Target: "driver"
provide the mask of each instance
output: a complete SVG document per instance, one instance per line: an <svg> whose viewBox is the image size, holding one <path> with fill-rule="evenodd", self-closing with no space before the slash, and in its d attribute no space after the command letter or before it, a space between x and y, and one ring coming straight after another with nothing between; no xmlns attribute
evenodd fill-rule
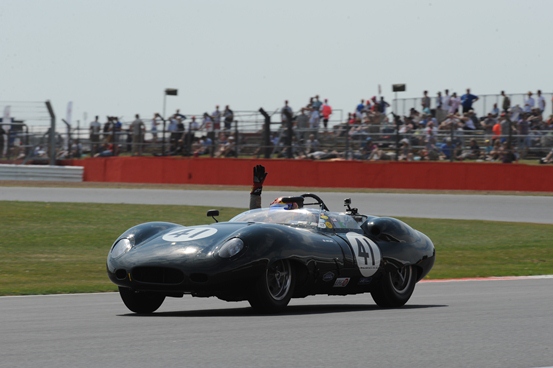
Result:
<svg viewBox="0 0 553 368"><path fill-rule="evenodd" d="M268 173L265 171L265 167L262 165L256 165L253 169L253 185L252 189L250 193L250 210L253 209L261 208L261 195L264 181ZM292 209L298 209L299 207L297 203L284 203L281 197L274 199L270 206L272 208L281 208L289 210Z"/></svg>

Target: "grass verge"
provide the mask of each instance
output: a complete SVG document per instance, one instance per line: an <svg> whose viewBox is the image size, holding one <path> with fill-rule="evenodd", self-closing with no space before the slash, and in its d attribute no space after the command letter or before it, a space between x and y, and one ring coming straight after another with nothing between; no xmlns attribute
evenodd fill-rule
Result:
<svg viewBox="0 0 553 368"><path fill-rule="evenodd" d="M112 242L126 229L139 223L155 220L191 225L213 222L205 216L208 207L141 205L20 202L3 201L1 205L0 228L0 295L16 295L116 291L115 286L108 280L105 269L105 259ZM553 225L476 221L444 220L403 218L407 223L429 235L434 242L437 250L437 261L428 278L434 279L447 278L553 274L553 247L549 246L553 235ZM227 220L244 209L221 208L220 222Z"/></svg>

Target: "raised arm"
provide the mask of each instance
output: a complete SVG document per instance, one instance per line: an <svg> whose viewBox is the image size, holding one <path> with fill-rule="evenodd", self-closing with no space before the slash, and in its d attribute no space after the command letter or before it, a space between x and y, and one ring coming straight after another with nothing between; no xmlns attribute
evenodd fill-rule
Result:
<svg viewBox="0 0 553 368"><path fill-rule="evenodd" d="M252 189L250 193L250 209L261 208L261 195L264 181L268 173L265 171L265 167L262 165L256 165L253 169L253 184Z"/></svg>

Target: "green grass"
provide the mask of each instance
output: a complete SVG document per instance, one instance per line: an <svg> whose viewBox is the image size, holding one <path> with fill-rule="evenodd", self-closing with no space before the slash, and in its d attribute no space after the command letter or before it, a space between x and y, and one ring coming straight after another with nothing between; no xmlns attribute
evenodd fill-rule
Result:
<svg viewBox="0 0 553 368"><path fill-rule="evenodd" d="M168 221L189 225L213 222L205 216L208 207L140 205L10 202L0 202L0 295L15 295L61 293L115 291L115 286L108 280L105 269L105 259L112 242L129 227L147 221ZM553 237L553 226L549 225L477 221L410 219L403 218L407 223L429 235L436 245L438 259L428 278L446 278L553 274L553 248L550 244ZM225 222L243 209L221 208L220 220Z"/></svg>

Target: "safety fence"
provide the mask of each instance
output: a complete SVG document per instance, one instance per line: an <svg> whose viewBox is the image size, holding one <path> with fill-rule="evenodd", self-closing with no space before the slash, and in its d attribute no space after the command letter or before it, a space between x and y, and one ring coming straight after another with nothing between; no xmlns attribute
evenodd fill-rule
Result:
<svg viewBox="0 0 553 368"><path fill-rule="evenodd" d="M160 156L194 156L246 158L284 158L324 160L335 159L358 160L469 160L500 161L489 133L483 130L470 131L460 129L438 130L430 142L423 129L406 130L403 122L394 121L392 114L379 118L377 124L372 122L351 124L345 118L343 110L334 110L333 117L325 126L321 120L318 127L301 126L297 123L298 118L285 124L280 122L280 108L267 112L262 109L258 111L235 111L232 123L226 127L222 124L217 130L214 124L196 131L191 119L193 115L201 126L201 114L184 114L188 117L178 131L170 131L170 121L157 118L142 118L143 127L137 135L131 128L133 121L119 119L121 129L113 124L106 129L104 122L98 134L91 134L88 124L71 124L62 119L58 123L53 137L48 133L55 116L48 108L48 103L0 102L0 106L11 106L10 122L1 124L4 130L0 160L5 163L50 163L54 160L73 158L141 155ZM517 158L528 158L533 159L545 156L553 145L553 130L532 130L526 135L519 135L511 125L508 131L498 138L502 142L506 142ZM486 106L489 102L500 99L498 95L481 96L477 103ZM408 105L420 103L420 99L406 99L393 102L400 102L400 109L406 109ZM451 154L444 154L442 147L451 141ZM513 105L525 95L511 95ZM479 148L476 155L470 141L476 141ZM153 121L159 123L154 131ZM550 98L551 94L547 93L545 98Z"/></svg>
<svg viewBox="0 0 553 368"><path fill-rule="evenodd" d="M479 94L472 92L480 99L473 104L473 109L477 116L481 117L486 115L494 110L494 104L497 104L497 108L502 111L503 96L500 94ZM398 98L393 100L392 107L397 115L408 116L411 108L422 112L422 96L417 98ZM510 104L511 108L517 107L524 109L528 95L527 93L516 93L512 94L506 93L510 100ZM544 113L544 117L548 116L553 113L553 92L541 93L545 100L546 104ZM431 104L429 108L434 111L436 110L436 94L429 95ZM457 97L461 97L466 91L457 91ZM537 100L535 92L532 96L537 108ZM450 90L450 96L454 91Z"/></svg>

